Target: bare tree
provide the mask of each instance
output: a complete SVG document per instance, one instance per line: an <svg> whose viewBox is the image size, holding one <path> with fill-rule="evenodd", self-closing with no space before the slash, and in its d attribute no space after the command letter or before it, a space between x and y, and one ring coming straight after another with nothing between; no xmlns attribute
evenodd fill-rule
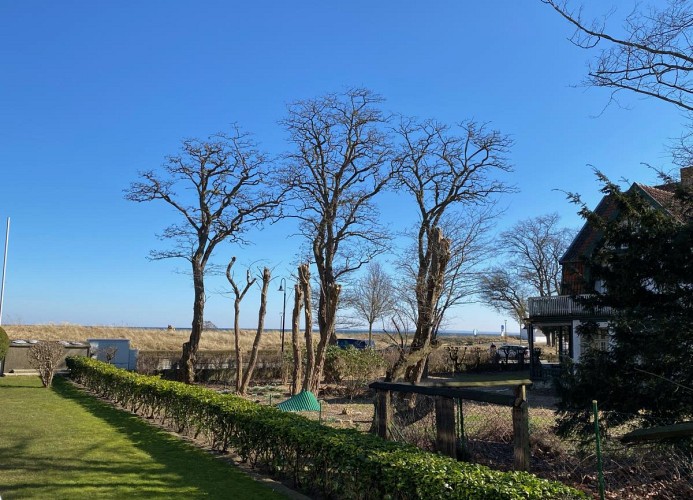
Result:
<svg viewBox="0 0 693 500"><path fill-rule="evenodd" d="M501 312L508 312L520 325L527 316L527 300L531 293L527 284L515 274L511 273L505 265L491 268L484 275L481 280L479 293L481 300L495 309Z"/></svg>
<svg viewBox="0 0 693 500"><path fill-rule="evenodd" d="M313 337L312 302L312 294L310 278L310 269L309 264L305 263L299 266L298 271L298 275L299 283L303 293L304 301L305 335L306 353L306 365L305 376L303 382L303 390L307 391L311 389L310 384L314 377L315 363L315 354Z"/></svg>
<svg viewBox="0 0 693 500"><path fill-rule="evenodd" d="M189 340L183 346L181 379L190 384L194 379L194 363L204 325L205 285L204 279L208 264L217 245L222 242L245 243L243 235L246 230L276 216L282 193L273 192L264 182L268 173L267 159L248 136L236 127L231 135L218 134L205 141L190 139L183 141L181 154L167 158L162 172L148 171L140 173L141 181L132 183L125 195L126 199L137 202L161 200L175 209L182 220L167 227L160 238L173 241L173 248L151 252L150 259L182 258L191 264L194 294L192 326Z"/></svg>
<svg viewBox="0 0 693 500"><path fill-rule="evenodd" d="M608 30L605 20L584 21L581 10L570 9L566 1L543 0L576 28L571 41L579 47L590 49L600 46L605 46L595 61L589 65L587 85L612 89L612 98L619 91L626 90L653 97L675 105L686 111L693 111L693 90L688 72L693 68L693 54L691 50L691 40L693 36L693 12L688 0L669 0L664 7L641 11L636 8L625 19L623 24L624 36L615 35L616 30Z"/></svg>
<svg viewBox="0 0 693 500"><path fill-rule="evenodd" d="M41 379L43 386L47 388L51 386L54 375L58 365L65 355L65 349L61 343L54 341L43 341L32 346L28 352L28 356L29 364L34 368L39 371L39 375Z"/></svg>
<svg viewBox="0 0 693 500"><path fill-rule="evenodd" d="M246 273L246 282L243 289L239 288L234 279L231 270L237 258L234 256L229 263L226 270L226 276L233 289L234 297L234 334L235 346L236 368L236 391L241 394L244 392L243 385L243 355L240 343L240 305L247 292L257 279L252 277L249 269Z"/></svg>
<svg viewBox="0 0 693 500"><path fill-rule="evenodd" d="M264 325L266 313L267 293L271 277L271 272L269 268L265 267L262 273L262 284L257 329L250 356L247 369L244 374L240 392L241 394L245 394L253 374L257 362L259 346L264 329Z"/></svg>
<svg viewBox="0 0 693 500"><path fill-rule="evenodd" d="M303 306L303 290L300 284L297 283L294 288L294 306L292 314L292 349L294 362L291 388L292 386L292 394L298 394L301 384L302 364L300 342L300 313Z"/></svg>
<svg viewBox="0 0 693 500"><path fill-rule="evenodd" d="M527 297L532 296L550 296L560 294L561 276L560 258L564 254L573 238L574 234L572 230L560 226L560 217L556 212L520 221L502 233L494 246L497 252L502 255L503 264L492 267L486 271L481 282L480 295L482 300L497 310L509 312L521 325L527 314Z"/></svg>
<svg viewBox="0 0 693 500"><path fill-rule="evenodd" d="M315 99L297 102L289 106L288 116L283 122L296 149L288 154L281 182L290 187L295 217L299 219L300 231L310 244L320 286L317 322L321 333L316 354L314 376L310 384L311 390L317 392L322 374L327 344L336 342L335 327L337 310L342 281L346 275L356 270L385 250L387 235L378 223L374 199L391 179L389 138L382 128L386 120L378 106L383 101L380 97L365 89L353 89L339 95L331 94Z"/></svg>
<svg viewBox="0 0 693 500"><path fill-rule="evenodd" d="M437 329L442 320L440 302L448 275L446 269L452 256L452 249L461 243L452 241L441 231L446 219L462 207L478 206L490 202L496 194L507 192L509 188L501 181L496 179L494 175L511 170L505 156L512 142L498 131L487 131L485 126L470 122L459 124L459 135L455 135L450 127L431 120L420 122L416 120L403 118L400 122L397 132L401 139L401 145L394 162L399 173L399 185L414 198L419 212L419 221L416 233L416 275L414 292L417 300L416 329L409 354L405 362L407 380L415 383L421 380L428 354L433 346ZM464 251L457 254L463 263ZM393 376L399 376L400 370L393 370Z"/></svg>
<svg viewBox="0 0 693 500"><path fill-rule="evenodd" d="M385 271L380 263L376 261L372 261L367 265L365 275L357 282L355 287L349 290L345 295L345 303L348 307L352 308L360 320L365 320L368 325L369 345L371 345L373 325L376 321L384 318L393 312L396 302L396 296L394 286L391 278Z"/></svg>

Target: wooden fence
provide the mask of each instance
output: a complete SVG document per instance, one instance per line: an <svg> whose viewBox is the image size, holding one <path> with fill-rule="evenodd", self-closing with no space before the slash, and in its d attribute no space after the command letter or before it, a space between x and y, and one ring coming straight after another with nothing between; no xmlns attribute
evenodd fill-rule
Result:
<svg viewBox="0 0 693 500"><path fill-rule="evenodd" d="M391 439L391 429L393 413L392 406L392 393L414 393L433 397L435 402L436 422L436 448L441 454L457 458L457 441L464 436L458 436L455 415L455 399L460 405L462 400L469 400L495 404L512 408L514 460L514 470L529 471L530 459L528 407L526 396L526 386L532 383L528 380L520 380L518 385L513 385L514 395L496 393L449 384L441 385L414 385L403 383L377 382L370 384L371 388L377 391L376 420L376 433L384 439ZM508 385L505 383L492 385Z"/></svg>

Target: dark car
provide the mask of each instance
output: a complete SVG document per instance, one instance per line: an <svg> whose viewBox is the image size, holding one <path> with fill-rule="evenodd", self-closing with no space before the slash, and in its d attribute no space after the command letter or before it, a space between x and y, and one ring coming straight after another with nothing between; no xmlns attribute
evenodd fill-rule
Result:
<svg viewBox="0 0 693 500"><path fill-rule="evenodd" d="M369 347L369 341L365 340L355 339L337 339L337 345L339 348L346 349L352 347L356 349L363 350ZM375 342L370 340L370 347L375 348Z"/></svg>

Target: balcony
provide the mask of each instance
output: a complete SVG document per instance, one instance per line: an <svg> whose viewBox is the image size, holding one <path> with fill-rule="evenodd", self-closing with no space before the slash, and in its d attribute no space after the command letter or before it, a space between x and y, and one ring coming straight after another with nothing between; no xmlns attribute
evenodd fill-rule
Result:
<svg viewBox="0 0 693 500"><path fill-rule="evenodd" d="M557 318L584 317L599 317L612 315L612 309L609 307L602 307L594 309L586 307L574 300L572 296L553 296L549 297L536 297L528 299L528 310L530 318L544 318L548 317ZM587 295L582 295L581 297L587 297Z"/></svg>

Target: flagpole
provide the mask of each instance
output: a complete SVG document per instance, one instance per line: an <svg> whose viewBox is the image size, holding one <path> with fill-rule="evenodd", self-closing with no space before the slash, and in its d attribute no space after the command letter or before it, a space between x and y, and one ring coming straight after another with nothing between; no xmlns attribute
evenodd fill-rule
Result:
<svg viewBox="0 0 693 500"><path fill-rule="evenodd" d="M8 216L7 221L6 234L6 238L4 250L3 266L2 273L2 281L0 287L0 326L2 323L2 315L4 299L5 280L7 260L8 248L9 237L10 225L10 219Z"/></svg>

